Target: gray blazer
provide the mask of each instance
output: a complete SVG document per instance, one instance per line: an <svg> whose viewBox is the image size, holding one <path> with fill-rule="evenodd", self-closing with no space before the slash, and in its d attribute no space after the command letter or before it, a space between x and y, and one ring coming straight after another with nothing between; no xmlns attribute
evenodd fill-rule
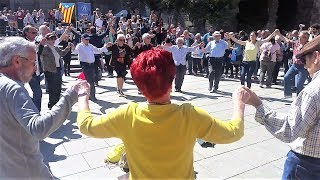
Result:
<svg viewBox="0 0 320 180"><path fill-rule="evenodd" d="M43 156L40 151L39 146L39 141L47 137L59 128L67 118L72 110L72 106L77 102L77 93L70 89L66 90L56 105L48 112L40 114L29 95L27 91L24 87L23 83L13 80L0 73L0 118L1 116L0 125L0 179L26 179L30 180L37 179L53 179L53 177L43 161Z"/></svg>
<svg viewBox="0 0 320 180"><path fill-rule="evenodd" d="M43 70L44 71L56 73L56 67L55 58L53 53L51 49L48 45L45 45L44 47L41 55L41 59ZM66 48L63 50L57 47L55 47L55 49L58 53L61 56L65 56L70 50L70 48Z"/></svg>

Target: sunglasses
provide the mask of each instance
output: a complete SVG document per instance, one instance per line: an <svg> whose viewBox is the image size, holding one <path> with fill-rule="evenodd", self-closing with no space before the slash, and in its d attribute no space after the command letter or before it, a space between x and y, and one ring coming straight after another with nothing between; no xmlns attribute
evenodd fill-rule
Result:
<svg viewBox="0 0 320 180"><path fill-rule="evenodd" d="M37 32L28 32L32 34L37 34Z"/></svg>
<svg viewBox="0 0 320 180"><path fill-rule="evenodd" d="M118 39L118 41L126 41L123 39Z"/></svg>

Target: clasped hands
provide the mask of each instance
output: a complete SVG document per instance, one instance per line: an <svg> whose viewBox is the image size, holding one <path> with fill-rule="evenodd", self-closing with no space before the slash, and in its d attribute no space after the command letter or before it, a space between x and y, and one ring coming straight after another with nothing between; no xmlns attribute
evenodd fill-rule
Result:
<svg viewBox="0 0 320 180"><path fill-rule="evenodd" d="M257 107L261 105L262 103L261 99L251 90L249 88L242 86L238 88L234 91L234 92L232 96L235 104L237 105L241 105L246 104L251 105L257 108Z"/></svg>

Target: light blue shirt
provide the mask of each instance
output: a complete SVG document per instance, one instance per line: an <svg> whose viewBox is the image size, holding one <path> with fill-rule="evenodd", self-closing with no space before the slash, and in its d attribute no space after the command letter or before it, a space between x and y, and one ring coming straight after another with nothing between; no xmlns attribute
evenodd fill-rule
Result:
<svg viewBox="0 0 320 180"><path fill-rule="evenodd" d="M218 57L223 57L225 53L225 50L229 48L227 42L223 40L219 40L217 43L214 39L213 41L209 42L206 47L206 51L210 53L209 57L215 57L220 58Z"/></svg>
<svg viewBox="0 0 320 180"><path fill-rule="evenodd" d="M180 48L176 45L172 45L174 46L170 46L168 47L164 46L164 49L172 53L173 59L176 66L181 65L186 65L186 57L187 53L192 52L196 49L192 47L189 47L185 46L185 45Z"/></svg>

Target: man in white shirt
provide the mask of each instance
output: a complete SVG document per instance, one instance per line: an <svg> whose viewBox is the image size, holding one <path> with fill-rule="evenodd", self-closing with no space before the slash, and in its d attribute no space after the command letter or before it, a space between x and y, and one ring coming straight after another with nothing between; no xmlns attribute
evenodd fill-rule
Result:
<svg viewBox="0 0 320 180"><path fill-rule="evenodd" d="M195 51L196 47L200 46L202 49L204 53L205 51L204 47L203 49L204 44L200 43L202 44L192 47L188 47L184 45L184 39L181 37L180 37L176 39L176 44L178 45L168 46L160 46L164 49L172 53L173 59L176 66L175 88L176 93L177 92L181 92L181 88L183 83L185 72L186 74L186 57L187 53Z"/></svg>
<svg viewBox="0 0 320 180"><path fill-rule="evenodd" d="M94 54L100 54L103 52L107 52L106 48L111 46L112 44L113 43L109 43L104 46L105 47L99 48L98 48L89 43L90 37L88 34L83 34L81 37L81 41L82 42L77 45L72 53L74 54L78 54L78 58L84 74L86 79L90 85L90 100L95 102L97 100L95 96L95 85L94 87L95 78L94 65L95 59Z"/></svg>

